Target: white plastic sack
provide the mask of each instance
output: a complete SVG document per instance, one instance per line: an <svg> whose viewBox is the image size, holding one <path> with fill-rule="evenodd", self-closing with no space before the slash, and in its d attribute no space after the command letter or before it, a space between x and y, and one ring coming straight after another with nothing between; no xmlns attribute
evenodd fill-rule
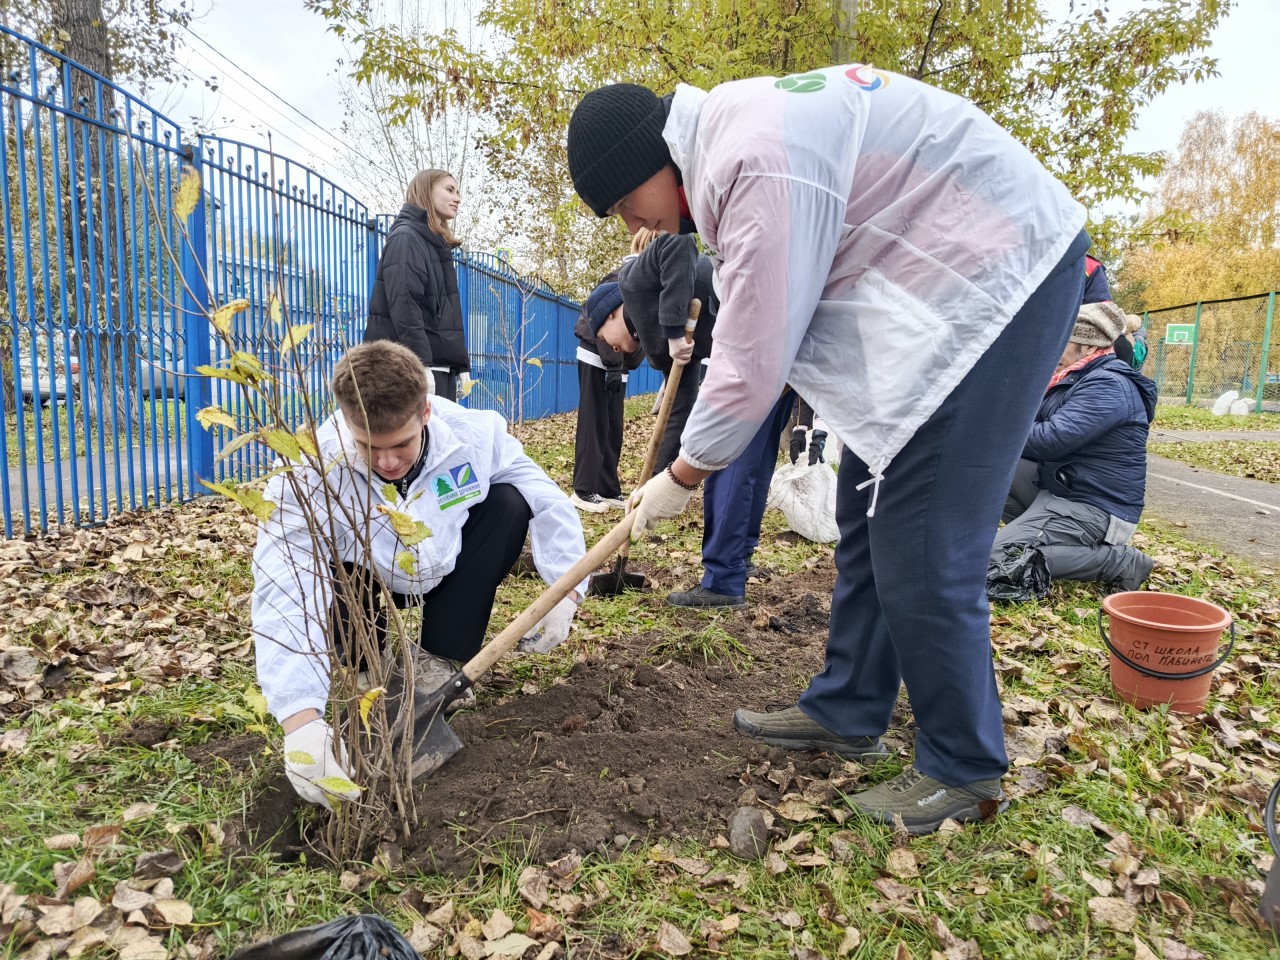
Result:
<svg viewBox="0 0 1280 960"><path fill-rule="evenodd" d="M1212 405L1211 411L1214 416L1222 416L1228 414L1232 405L1239 397L1239 393L1234 390L1230 390L1218 397Z"/></svg>
<svg viewBox="0 0 1280 960"><path fill-rule="evenodd" d="M1234 400L1230 405L1229 410L1230 415L1249 415L1252 411L1252 405L1250 401L1244 398Z"/></svg>
<svg viewBox="0 0 1280 960"><path fill-rule="evenodd" d="M831 543L838 539L839 533L835 518L837 478L831 466L821 462L810 466L803 461L796 464L787 464L777 468L771 482L766 507L781 510L790 528L809 541L821 543Z"/></svg>

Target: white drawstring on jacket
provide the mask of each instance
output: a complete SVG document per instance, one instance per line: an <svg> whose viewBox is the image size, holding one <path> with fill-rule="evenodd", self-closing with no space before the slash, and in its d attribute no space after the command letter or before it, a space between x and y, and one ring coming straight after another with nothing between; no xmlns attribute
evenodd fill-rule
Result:
<svg viewBox="0 0 1280 960"><path fill-rule="evenodd" d="M866 515L869 517L874 517L875 513L880 485L884 478L883 472L879 472L872 475L868 480L864 481L856 486L855 490L860 491L874 484L870 506Z"/></svg>

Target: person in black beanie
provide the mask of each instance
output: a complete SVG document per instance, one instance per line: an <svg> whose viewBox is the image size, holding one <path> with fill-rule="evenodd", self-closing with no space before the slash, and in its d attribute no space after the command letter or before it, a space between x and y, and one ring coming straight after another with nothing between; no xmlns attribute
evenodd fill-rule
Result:
<svg viewBox="0 0 1280 960"><path fill-rule="evenodd" d="M598 217L619 216L633 235L642 228L697 233L714 257L718 311L714 351L674 462L632 494L633 540L684 511L702 480L740 459L773 413L788 382L816 408L845 445L837 489L838 546L825 664L795 704L777 711L736 710L733 726L746 736L790 750L822 750L870 764L887 754L882 740L905 683L918 729L912 765L896 777L853 793L849 803L871 819L921 835L948 820L988 820L1008 805L1000 783L1008 765L985 593L989 554L1019 455L1082 298L1088 242L1084 209L1024 146L970 102L911 78L860 64L842 64L789 76L744 78L704 91L682 84L667 98L634 84L612 84L585 94L568 123L567 154L574 190Z"/></svg>
<svg viewBox="0 0 1280 960"><path fill-rule="evenodd" d="M629 372L644 358L624 316L622 295L614 272L601 280L588 297L575 325L575 334L580 342L577 352L580 397L575 438L575 461L571 502L581 511L595 513L624 508L618 475L624 420L623 404Z"/></svg>

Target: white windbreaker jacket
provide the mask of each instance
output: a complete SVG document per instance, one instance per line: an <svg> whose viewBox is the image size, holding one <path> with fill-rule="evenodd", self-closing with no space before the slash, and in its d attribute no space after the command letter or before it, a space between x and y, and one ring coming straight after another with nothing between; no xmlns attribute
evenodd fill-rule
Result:
<svg viewBox="0 0 1280 960"><path fill-rule="evenodd" d="M324 712L329 692L325 632L331 602L330 563L352 562L372 568L389 590L417 597L430 591L452 570L461 548L461 531L471 508L484 500L493 483L514 484L530 506L533 557L540 576L550 585L585 554L584 534L577 512L565 495L507 431L505 421L494 412L468 410L441 397L432 397L428 450L423 468L401 501L384 496L385 483L368 469L338 411L320 427L317 438L322 463L334 465L323 479L311 469L298 469L306 489L318 491L309 498L322 529L334 531L341 545L339 556L316 555L306 519L298 509L295 488L284 475L269 480L264 496L278 505L270 519L260 527L253 563L255 582L252 609L258 679L271 711L278 721L309 707ZM398 510L425 524L432 534L412 547L405 546L379 505ZM352 529L351 516L368 530L372 553L366 557ZM405 551L412 555L411 575L396 560ZM330 500L319 490L327 482Z"/></svg>
<svg viewBox="0 0 1280 960"><path fill-rule="evenodd" d="M956 386L1066 252L1084 225L1085 211L1027 149L968 101L925 84L859 64L780 79L765 77L722 84L709 93L681 84L663 132L683 181L692 218L713 254L720 305L711 364L681 441L684 460L701 469L724 468L745 448L787 381L812 404L878 481L895 455Z"/></svg>

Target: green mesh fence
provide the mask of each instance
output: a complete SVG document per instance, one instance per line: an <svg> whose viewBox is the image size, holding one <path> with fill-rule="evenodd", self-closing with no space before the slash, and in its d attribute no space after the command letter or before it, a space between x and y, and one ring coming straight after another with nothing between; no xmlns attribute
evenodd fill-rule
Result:
<svg viewBox="0 0 1280 960"><path fill-rule="evenodd" d="M1236 390L1256 412L1280 410L1280 338L1273 334L1276 292L1248 297L1188 304L1145 313L1149 350L1142 370L1157 382L1161 402L1180 402L1192 405L1207 405L1226 392Z"/></svg>

